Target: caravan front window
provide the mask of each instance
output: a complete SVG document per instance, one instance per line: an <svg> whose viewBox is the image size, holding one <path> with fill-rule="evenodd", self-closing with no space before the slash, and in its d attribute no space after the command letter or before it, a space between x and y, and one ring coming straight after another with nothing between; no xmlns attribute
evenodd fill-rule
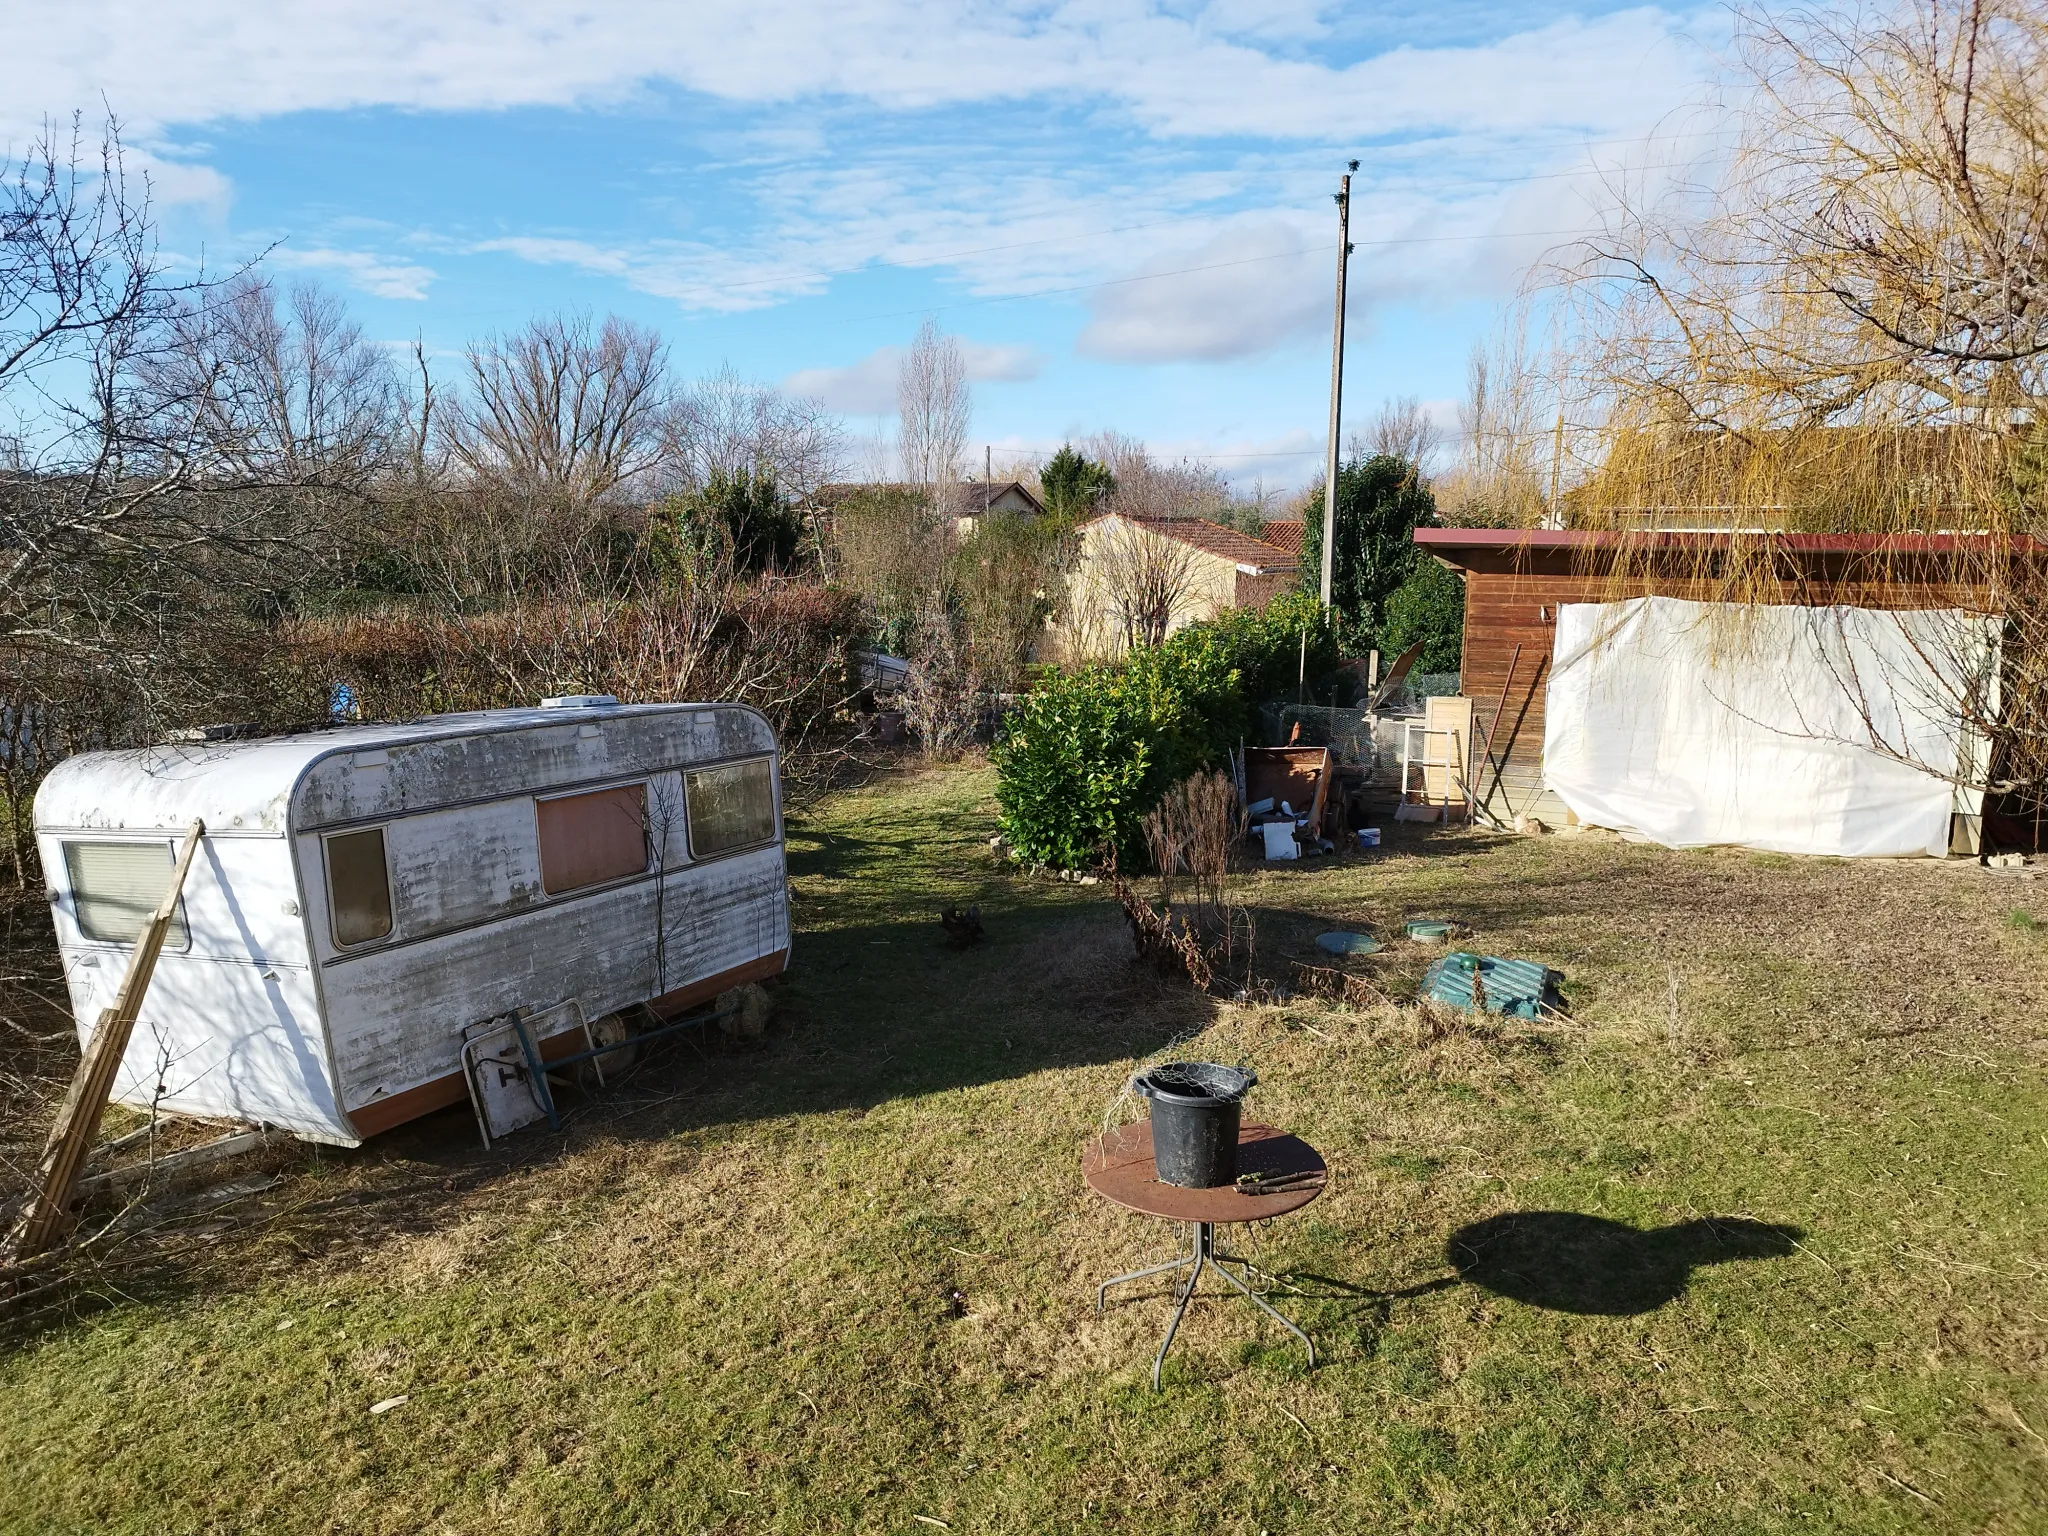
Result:
<svg viewBox="0 0 2048 1536"><path fill-rule="evenodd" d="M771 841L775 835L773 766L767 759L690 772L686 777L686 796L692 856L700 859L735 848Z"/></svg>
<svg viewBox="0 0 2048 1536"><path fill-rule="evenodd" d="M134 943L169 888L174 862L169 842L65 842L63 848L75 916L82 933L91 941ZM182 901L167 932L166 945L180 950L189 942Z"/></svg>
<svg viewBox="0 0 2048 1536"><path fill-rule="evenodd" d="M346 948L384 938L392 932L392 907L383 828L375 828L326 837L325 852L330 900L330 924L335 945Z"/></svg>

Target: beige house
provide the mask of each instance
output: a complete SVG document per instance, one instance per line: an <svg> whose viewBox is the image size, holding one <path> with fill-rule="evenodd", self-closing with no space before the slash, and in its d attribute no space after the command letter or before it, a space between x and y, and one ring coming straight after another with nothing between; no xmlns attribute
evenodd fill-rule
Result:
<svg viewBox="0 0 2048 1536"><path fill-rule="evenodd" d="M1183 626L1235 607L1260 607L1296 581L1299 557L1273 544L1199 518L1144 518L1109 512L1081 525L1079 554L1069 588L1068 612L1059 633L1063 648L1075 658L1115 657L1135 646L1156 645Z"/></svg>

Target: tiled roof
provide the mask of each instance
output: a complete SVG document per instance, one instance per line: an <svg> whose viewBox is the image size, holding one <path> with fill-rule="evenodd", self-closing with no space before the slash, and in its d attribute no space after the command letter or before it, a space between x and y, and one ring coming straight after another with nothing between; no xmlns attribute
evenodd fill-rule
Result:
<svg viewBox="0 0 2048 1536"><path fill-rule="evenodd" d="M1126 522L1189 545L1239 565L1252 567L1261 572L1294 570L1298 568L1298 554L1201 518L1136 517L1118 513L1107 513L1101 517L1116 516Z"/></svg>
<svg viewBox="0 0 2048 1536"><path fill-rule="evenodd" d="M1262 541L1281 549L1299 559L1302 550L1305 525L1302 519L1272 519L1265 522L1260 537Z"/></svg>

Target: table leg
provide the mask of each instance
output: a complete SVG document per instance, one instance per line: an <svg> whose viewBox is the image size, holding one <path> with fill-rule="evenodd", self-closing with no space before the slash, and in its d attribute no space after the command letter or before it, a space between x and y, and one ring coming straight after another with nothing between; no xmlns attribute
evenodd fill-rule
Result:
<svg viewBox="0 0 2048 1536"><path fill-rule="evenodd" d="M1097 1313L1101 1314L1107 1289L1111 1286L1181 1269L1196 1261L1190 1257L1183 1257L1168 1263L1152 1266L1105 1280L1098 1288Z"/></svg>
<svg viewBox="0 0 2048 1536"><path fill-rule="evenodd" d="M1208 1224L1202 1223L1195 1253L1191 1262L1186 1282L1180 1289L1176 1308L1154 1362L1152 1373L1152 1382L1155 1392L1160 1391L1163 1362L1195 1292L1205 1254Z"/></svg>
<svg viewBox="0 0 2048 1536"><path fill-rule="evenodd" d="M1227 1282L1238 1289L1247 1299L1279 1323L1301 1341L1307 1351L1310 1368L1316 1366L1313 1344L1308 1335L1253 1291L1245 1283L1212 1261L1212 1265Z"/></svg>
<svg viewBox="0 0 2048 1536"><path fill-rule="evenodd" d="M1186 1256L1167 1263L1156 1265L1109 1279L1098 1286L1097 1313L1102 1310L1107 1289L1113 1285L1186 1269L1186 1279L1174 1285L1175 1309L1153 1364L1152 1380L1155 1391L1160 1389L1163 1363L1197 1289L1203 1267L1213 1268L1230 1285L1304 1344L1311 1369L1317 1363L1313 1343L1309 1336L1252 1290L1247 1283L1223 1267L1227 1262L1244 1265L1248 1275L1258 1268L1247 1259L1215 1248L1213 1223L1191 1223L1191 1250Z"/></svg>

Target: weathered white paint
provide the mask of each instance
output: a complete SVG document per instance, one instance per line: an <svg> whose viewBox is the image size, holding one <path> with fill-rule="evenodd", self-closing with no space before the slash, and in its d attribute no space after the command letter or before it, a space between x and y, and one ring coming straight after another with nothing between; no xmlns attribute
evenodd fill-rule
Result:
<svg viewBox="0 0 2048 1536"><path fill-rule="evenodd" d="M358 1142L348 1113L458 1072L461 1028L521 1005L539 1009L574 997L593 1018L789 949L784 849L775 843L695 863L689 857L681 771L698 764L775 755L773 732L756 712L736 705L684 704L496 711L263 740L80 755L55 768L36 799L35 818L81 1044L119 984L126 947L88 940L76 925L61 844L80 835L168 841L198 816L209 832L184 893L190 944L163 956L116 1086L116 1100L145 1107L155 1096L173 1112L261 1121L319 1141ZM541 886L534 796L646 781L656 868L618 883L552 897ZM331 940L323 834L382 825L393 891L394 931L389 938L342 952Z"/></svg>

